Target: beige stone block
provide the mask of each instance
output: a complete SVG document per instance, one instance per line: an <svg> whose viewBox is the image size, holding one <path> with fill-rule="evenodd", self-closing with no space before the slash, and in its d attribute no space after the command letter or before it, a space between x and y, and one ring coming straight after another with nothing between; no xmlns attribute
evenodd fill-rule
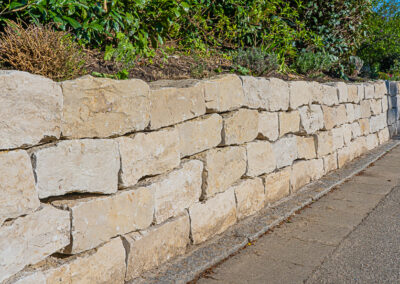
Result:
<svg viewBox="0 0 400 284"><path fill-rule="evenodd" d="M153 221L154 207L154 189L147 187L141 187L133 190L127 190L121 191L114 195L101 197L90 197L78 199L53 201L52 204L57 207L69 210L72 219L71 222L72 226L71 233L71 244L62 251L67 254L76 254L94 248L103 243L107 242L113 237L150 226Z"/></svg>
<svg viewBox="0 0 400 284"><path fill-rule="evenodd" d="M359 89L358 85L354 84L347 84L348 96L348 102L352 103L356 103L356 104L360 102L360 98L358 89Z"/></svg>
<svg viewBox="0 0 400 284"><path fill-rule="evenodd" d="M135 185L140 178L152 175L161 174L176 167L180 164L180 154L179 133L176 128L169 128L158 131L146 133L139 133L133 136L125 137L120 137L115 140L118 142L121 165L120 175L119 176L120 186L127 187Z"/></svg>
<svg viewBox="0 0 400 284"><path fill-rule="evenodd" d="M356 139L358 137L362 135L361 130L360 124L357 122L355 122L350 125L352 133L352 139Z"/></svg>
<svg viewBox="0 0 400 284"><path fill-rule="evenodd" d="M377 135L378 134L368 134L370 135L366 136L366 142L368 151L369 150L371 150L375 148L379 145L379 141Z"/></svg>
<svg viewBox="0 0 400 284"><path fill-rule="evenodd" d="M26 151L22 150L17 150L15 151L6 151L0 152L0 214L0 226L7 219L19 217L19 216L31 213L41 205L36 191L31 161Z"/></svg>
<svg viewBox="0 0 400 284"><path fill-rule="evenodd" d="M258 176L262 174L269 173L275 170L277 164L275 155L270 142L266 141L255 141L246 144L247 158L247 170L246 175L253 177Z"/></svg>
<svg viewBox="0 0 400 284"><path fill-rule="evenodd" d="M361 156L363 154L368 151L367 142L366 137L359 137L354 140L353 140L351 144L350 143L351 152L354 158Z"/></svg>
<svg viewBox="0 0 400 284"><path fill-rule="evenodd" d="M334 86L337 87L338 91L338 95L339 103L345 103L349 101L348 87L346 83L342 82L338 82L334 83Z"/></svg>
<svg viewBox="0 0 400 284"><path fill-rule="evenodd" d="M338 94L338 90L337 87L331 85L325 84L321 84L323 94L322 97L322 104L330 106L337 105L339 104Z"/></svg>
<svg viewBox="0 0 400 284"><path fill-rule="evenodd" d="M337 116L336 111L336 107L331 107L323 105L322 104L322 108L324 120L324 128L325 130L329 130L336 126Z"/></svg>
<svg viewBox="0 0 400 284"><path fill-rule="evenodd" d="M321 106L313 104L314 105L300 107L299 110L301 121L301 129L304 133L308 134L312 134L321 129L323 129L324 125L324 117Z"/></svg>
<svg viewBox="0 0 400 284"><path fill-rule="evenodd" d="M294 110L301 106L310 104L312 100L312 92L310 83L305 81L291 81L293 82L289 82L290 102L290 107L293 111Z"/></svg>
<svg viewBox="0 0 400 284"><path fill-rule="evenodd" d="M380 115L378 114L382 113L382 100L380 99L376 99L378 100L370 100L370 104L371 110L372 115Z"/></svg>
<svg viewBox="0 0 400 284"><path fill-rule="evenodd" d="M97 78L90 76L85 76L74 80L66 81L61 83L64 98L62 124L62 132L63 136L70 138L101 137L101 138L125 134L126 133L145 129L149 125L150 117L150 108L149 87L144 81L136 79L126 80L114 80L106 78Z"/></svg>
<svg viewBox="0 0 400 284"><path fill-rule="evenodd" d="M46 78L24 72L16 71L0 71L0 89L2 90L0 96L0 115L1 119L0 128L0 149L8 149L32 146L48 140L59 138L61 131L61 112L63 101L61 89L58 84Z"/></svg>
<svg viewBox="0 0 400 284"><path fill-rule="evenodd" d="M291 165L295 159L297 159L298 154L297 151L297 141L296 136L289 136L281 138L280 139L272 144L272 148L274 153L277 164L277 169L282 168Z"/></svg>
<svg viewBox="0 0 400 284"><path fill-rule="evenodd" d="M340 128L335 128L331 130L333 142L333 148L334 150L342 148L344 145L344 136L343 127L338 127Z"/></svg>
<svg viewBox="0 0 400 284"><path fill-rule="evenodd" d="M329 155L323 157L323 161L325 174L332 171L337 169L338 167L337 154L336 152Z"/></svg>
<svg viewBox="0 0 400 284"><path fill-rule="evenodd" d="M343 104L342 104L336 107L336 125L339 126L340 126L348 122L347 111L346 106Z"/></svg>
<svg viewBox="0 0 400 284"><path fill-rule="evenodd" d="M279 135L279 126L278 113L264 112L264 111L259 113L258 130L258 138L263 139L267 139L270 141L275 141L278 139Z"/></svg>
<svg viewBox="0 0 400 284"><path fill-rule="evenodd" d="M255 213L260 210L264 207L265 199L264 185L261 178L256 178L254 179L248 179L242 180L237 184L231 187L234 189L237 205L237 218L242 219Z"/></svg>
<svg viewBox="0 0 400 284"><path fill-rule="evenodd" d="M223 232L236 222L236 205L234 193L234 189L232 187L226 191L215 196L207 200L203 203L197 203L189 208L189 212L191 223L191 233L194 244L198 244L203 242L215 235Z"/></svg>
<svg viewBox="0 0 400 284"><path fill-rule="evenodd" d="M295 133L299 131L300 127L300 116L298 111L291 111L289 112L279 112L279 125L280 137L281 137L288 133Z"/></svg>
<svg viewBox="0 0 400 284"><path fill-rule="evenodd" d="M345 145L349 145L352 139L353 134L352 132L352 128L350 124L345 124L341 127L343 130L343 136Z"/></svg>
<svg viewBox="0 0 400 284"><path fill-rule="evenodd" d="M201 84L204 84L204 94L206 105L208 111L222 112L236 109L240 107L244 104L245 100L244 93L241 80L237 75L231 74L221 75L207 80L203 80Z"/></svg>
<svg viewBox="0 0 400 284"><path fill-rule="evenodd" d="M12 222L3 224L0 228L0 283L18 272L28 265L35 264L61 249L69 244L70 228L70 219L68 211L59 210L51 206L43 205L41 209L31 214L19 218Z"/></svg>
<svg viewBox="0 0 400 284"><path fill-rule="evenodd" d="M364 93L365 99L373 99L375 96L375 92L374 85L370 83L364 83Z"/></svg>
<svg viewBox="0 0 400 284"><path fill-rule="evenodd" d="M102 193L108 194L116 192L118 188L118 173L120 169L120 160L117 141L102 139L83 140L78 140L60 141L54 146L46 148L40 148L34 151L33 155L34 163L34 169L37 181L37 189L40 198L46 198L50 196L58 196L73 192L79 192Z"/></svg>
<svg viewBox="0 0 400 284"><path fill-rule="evenodd" d="M300 159L311 159L316 158L316 150L314 138L313 136L309 137L299 136L296 137L297 141L297 145L298 157Z"/></svg>
<svg viewBox="0 0 400 284"><path fill-rule="evenodd" d="M132 233L124 236L124 243L128 253L127 258L127 268L125 280L128 281L139 276L144 272L160 265L177 256L184 254L189 241L190 226L188 214L186 212L184 215L168 221L164 224L153 227L145 231Z"/></svg>
<svg viewBox="0 0 400 284"><path fill-rule="evenodd" d="M368 135L370 130L370 126L369 119L367 118L362 118L364 119L360 119L359 121L361 132L361 134L365 136L366 135Z"/></svg>
<svg viewBox="0 0 400 284"><path fill-rule="evenodd" d="M359 104L355 104L353 105L354 111L354 120L358 120L362 117L361 112L361 106Z"/></svg>
<svg viewBox="0 0 400 284"><path fill-rule="evenodd" d="M382 98L387 94L389 93L388 89L387 89L385 81L382 80L378 80L380 81L374 82L374 97L377 98Z"/></svg>
<svg viewBox="0 0 400 284"><path fill-rule="evenodd" d="M355 118L355 114L354 105L352 104L345 104L347 116L347 122L350 123L354 122Z"/></svg>
<svg viewBox="0 0 400 284"><path fill-rule="evenodd" d="M378 136L379 144L382 144L388 141L389 141L390 137L389 131L387 127L383 129L378 132Z"/></svg>
<svg viewBox="0 0 400 284"><path fill-rule="evenodd" d="M229 147L219 148L209 150L200 154L196 158L204 161L203 184L203 193L204 197L208 198L220 192L227 190L230 186L241 178L246 172L247 163L246 148L238 146L233 146Z"/></svg>
<svg viewBox="0 0 400 284"><path fill-rule="evenodd" d="M255 110L241 109L236 111L223 115L223 128L222 132L223 142L224 145L241 144L254 140L258 134L258 112Z"/></svg>
<svg viewBox="0 0 400 284"><path fill-rule="evenodd" d="M342 167L353 159L353 155L351 151L351 147L349 146L347 146L343 148L338 150L338 168L342 168Z"/></svg>
<svg viewBox="0 0 400 284"><path fill-rule="evenodd" d="M317 156L318 157L322 157L331 153L334 151L333 137L331 131L322 131L315 135L314 136L316 142Z"/></svg>
<svg viewBox="0 0 400 284"><path fill-rule="evenodd" d="M388 110L389 104L387 95L384 95L381 102L382 104L382 112L385 112L385 114Z"/></svg>
<svg viewBox="0 0 400 284"><path fill-rule="evenodd" d="M365 91L364 84L360 83L358 84L357 85L358 95L360 102L365 99Z"/></svg>
<svg viewBox="0 0 400 284"><path fill-rule="evenodd" d="M267 79L248 76L242 76L243 87L245 96L245 105L250 108L261 109L271 111L277 111L281 110L286 111L289 107L289 88L288 83L282 80L274 78Z"/></svg>
<svg viewBox="0 0 400 284"><path fill-rule="evenodd" d="M223 122L221 117L217 114L213 114L211 115L185 122L176 126L179 134L180 148L181 157L183 157L195 154L214 147L221 143L221 134Z"/></svg>
<svg viewBox="0 0 400 284"><path fill-rule="evenodd" d="M171 125L203 115L206 111L206 105L204 97L204 84L202 84L196 80L185 80L175 81L163 80L150 83L150 103L151 101L150 112L151 119L150 123L151 129L155 129Z"/></svg>
<svg viewBox="0 0 400 284"><path fill-rule="evenodd" d="M320 105L323 104L323 100L324 94L322 89L322 85L319 83L314 81L310 81L312 82L309 82L309 88L311 92L311 103L320 104Z"/></svg>
<svg viewBox="0 0 400 284"><path fill-rule="evenodd" d="M371 105L370 100L364 100L360 102L361 110L361 118L369 118L371 115Z"/></svg>
<svg viewBox="0 0 400 284"><path fill-rule="evenodd" d="M270 204L275 202L289 195L290 191L290 187L291 165L278 171L267 175L263 177L264 181L266 202Z"/></svg>
<svg viewBox="0 0 400 284"><path fill-rule="evenodd" d="M381 114L376 116L372 116L370 119L370 133L374 133L386 127L387 125L387 117L385 113L383 113Z"/></svg>
<svg viewBox="0 0 400 284"><path fill-rule="evenodd" d="M297 191L302 187L307 184L311 181L311 178L309 174L309 170L308 168L309 164L308 161L297 161L293 164L292 168L290 182L292 190L292 192L296 192Z"/></svg>

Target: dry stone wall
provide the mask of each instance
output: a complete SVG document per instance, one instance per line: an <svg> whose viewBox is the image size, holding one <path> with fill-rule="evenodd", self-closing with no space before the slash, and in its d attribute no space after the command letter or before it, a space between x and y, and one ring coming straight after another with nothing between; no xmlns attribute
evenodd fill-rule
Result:
<svg viewBox="0 0 400 284"><path fill-rule="evenodd" d="M400 83L381 81L355 84L303 82L286 82L282 80L226 75L204 80L161 81L148 84L140 80L117 81L86 76L75 80L57 83L42 77L15 71L1 71L0 76L0 283L124 283L173 258L221 233L240 220L296 192L305 185L340 167L359 156L385 142L399 131Z"/></svg>

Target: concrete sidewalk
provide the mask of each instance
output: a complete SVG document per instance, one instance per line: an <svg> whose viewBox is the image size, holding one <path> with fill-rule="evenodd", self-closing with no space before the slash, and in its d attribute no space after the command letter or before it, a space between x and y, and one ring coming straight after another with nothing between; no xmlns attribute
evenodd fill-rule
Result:
<svg viewBox="0 0 400 284"><path fill-rule="evenodd" d="M368 168L293 217L289 221L265 235L238 253L202 275L196 283L356 283L400 283L400 185L400 147L397 147Z"/></svg>

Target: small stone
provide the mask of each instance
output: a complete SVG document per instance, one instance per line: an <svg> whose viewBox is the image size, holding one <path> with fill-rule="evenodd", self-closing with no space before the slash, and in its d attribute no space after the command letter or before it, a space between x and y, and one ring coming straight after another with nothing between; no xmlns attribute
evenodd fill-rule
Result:
<svg viewBox="0 0 400 284"><path fill-rule="evenodd" d="M290 102L290 107L293 111L294 110L301 106L310 104L312 100L312 94L311 87L309 83L304 81L291 81L293 82L289 82Z"/></svg>
<svg viewBox="0 0 400 284"><path fill-rule="evenodd" d="M300 116L298 111L292 111L290 112L279 112L279 125L280 137L281 137L288 133L295 133L299 131L300 127Z"/></svg>
<svg viewBox="0 0 400 284"><path fill-rule="evenodd" d="M258 133L258 112L255 110L241 109L236 111L223 115L223 128L222 132L223 140L223 144L225 145L242 144L253 140L257 137Z"/></svg>
<svg viewBox="0 0 400 284"><path fill-rule="evenodd" d="M181 255L185 253L189 240L190 227L188 214L186 213L181 216L166 222L166 223L151 228L145 231L139 232L134 232L124 236L124 243L128 253L127 258L127 268L125 281L131 280L139 276L144 272L160 265L166 262L173 257Z"/></svg>
<svg viewBox="0 0 400 284"><path fill-rule="evenodd" d="M46 198L50 196L58 196L73 192L80 192L103 193L108 194L116 192L118 188L118 174L120 167L120 159L118 151L118 143L112 140L97 139L93 140L80 140L60 141L54 146L35 150L33 156L35 166L34 169L37 180L37 187L39 198Z"/></svg>
<svg viewBox="0 0 400 284"><path fill-rule="evenodd" d="M338 168L337 159L337 154L336 152L334 153L323 157L324 168L325 174L337 169Z"/></svg>
<svg viewBox="0 0 400 284"><path fill-rule="evenodd" d="M362 100L360 104L361 106L361 118L369 118L371 115L371 107L370 100L363 100L363 102Z"/></svg>
<svg viewBox="0 0 400 284"><path fill-rule="evenodd" d="M275 141L278 139L279 135L279 126L278 113L264 112L264 111L259 113L258 130L258 138L263 139L267 139L270 141Z"/></svg>
<svg viewBox="0 0 400 284"><path fill-rule="evenodd" d="M297 141L296 136L288 136L286 137L280 138L280 139L272 144L272 148L274 153L277 164L277 168L283 168L283 167L291 165L296 158L297 160Z"/></svg>
<svg viewBox="0 0 400 284"><path fill-rule="evenodd" d="M266 202L270 204L275 202L289 195L290 191L290 185L291 167L289 166L278 171L267 175L263 177L264 181L265 187Z"/></svg>
<svg viewBox="0 0 400 284"><path fill-rule="evenodd" d="M298 159L311 159L316 158L316 151L314 137L310 136L312 137L296 136L297 142Z"/></svg>
<svg viewBox="0 0 400 284"><path fill-rule="evenodd" d="M304 106L300 108L299 109L300 116L301 120L301 129L307 134L312 134L321 129L323 129L324 125L324 117L321 106L313 104L314 105L308 106Z"/></svg>
<svg viewBox="0 0 400 284"><path fill-rule="evenodd" d="M323 95L322 100L322 104L330 106L337 105L339 104L338 94L338 90L336 87L329 85L325 84L321 84L322 88Z"/></svg>
<svg viewBox="0 0 400 284"><path fill-rule="evenodd" d="M215 235L223 232L231 226L236 223L236 204L235 200L234 189L230 187L230 189L211 198L204 203L197 203L189 208L189 212L191 223L191 231L193 242L195 245L203 242Z"/></svg>
<svg viewBox="0 0 400 284"><path fill-rule="evenodd" d="M261 178L257 178L253 179L248 179L242 180L237 184L232 187L235 193L237 204L237 218L242 219L255 213L260 210L264 207L265 199L264 187L263 182Z"/></svg>
<svg viewBox="0 0 400 284"><path fill-rule="evenodd" d="M347 112L346 107L344 104L342 104L336 107L336 125L339 126L348 122ZM354 113L353 116L354 118Z"/></svg>
<svg viewBox="0 0 400 284"><path fill-rule="evenodd" d="M272 172L276 169L276 159L270 142L266 141L255 141L246 144L247 156L247 175L253 177L259 176L259 175Z"/></svg>
<svg viewBox="0 0 400 284"><path fill-rule="evenodd" d="M206 113L206 105L204 97L204 85L196 80L181 80L179 81L165 80L150 83L150 99L151 105L150 109L151 121L151 129L157 129L166 126L168 126L194 118L202 115Z"/></svg>
<svg viewBox="0 0 400 284"><path fill-rule="evenodd" d="M181 157L183 157L195 154L214 147L221 143L221 132L223 123L221 117L217 114L213 114L211 115L185 122L176 126L179 134L180 148Z"/></svg>
<svg viewBox="0 0 400 284"><path fill-rule="evenodd" d="M360 126L361 134L362 135L364 136L369 134L370 129L370 125L369 120L368 118L362 118L364 119L360 119L359 122Z"/></svg>
<svg viewBox="0 0 400 284"><path fill-rule="evenodd" d="M324 128L325 130L329 130L336 126L337 115L336 112L336 107L331 107L323 105L322 108L324 119Z"/></svg>
<svg viewBox="0 0 400 284"><path fill-rule="evenodd" d="M332 132L328 131L322 131L320 132L314 136L316 140L317 156L318 157L322 157L331 153L334 151L334 147L333 140Z"/></svg>

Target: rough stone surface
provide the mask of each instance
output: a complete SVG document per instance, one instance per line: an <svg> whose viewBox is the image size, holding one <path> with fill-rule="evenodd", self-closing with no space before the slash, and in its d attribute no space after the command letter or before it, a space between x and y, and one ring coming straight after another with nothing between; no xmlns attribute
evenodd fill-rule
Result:
<svg viewBox="0 0 400 284"><path fill-rule="evenodd" d="M349 145L351 141L353 135L352 132L352 128L350 124L345 124L340 127L343 129L343 136L345 144L345 145Z"/></svg>
<svg viewBox="0 0 400 284"><path fill-rule="evenodd" d="M386 127L386 114L383 113L383 114L376 116L372 116L370 119L370 132L373 133L374 133Z"/></svg>
<svg viewBox="0 0 400 284"><path fill-rule="evenodd" d="M364 118L369 118L371 115L371 107L370 100L364 100L360 102L361 110L361 117Z"/></svg>
<svg viewBox="0 0 400 284"><path fill-rule="evenodd" d="M197 160L191 160L183 163L181 168L173 171L163 176L157 177L150 180L149 188L154 190L155 202L155 221L158 225L171 217L179 215L187 208L199 200L202 192L202 183L203 163Z"/></svg>
<svg viewBox="0 0 400 284"><path fill-rule="evenodd" d="M35 187L35 183L32 168L31 161L27 153L23 150L15 150L17 151L0 152L0 214L0 227L5 219L20 217L19 216L31 213L39 207L40 203Z"/></svg>
<svg viewBox="0 0 400 284"><path fill-rule="evenodd" d="M354 105L349 103L350 104L345 104L347 116L347 121L348 123L352 123L355 119L355 114Z"/></svg>
<svg viewBox="0 0 400 284"><path fill-rule="evenodd" d="M366 136L366 140L367 148L368 150L372 150L374 148L378 146L379 142L377 135L378 134L368 134L370 135Z"/></svg>
<svg viewBox="0 0 400 284"><path fill-rule="evenodd" d="M153 222L154 206L154 189L147 187L142 187L132 190L127 190L121 191L114 195L102 197L91 197L73 200L59 200L52 203L55 206L69 210L72 218L71 240L71 244L62 251L67 254L74 254L94 248L103 243L107 242L112 238L118 235L124 234L135 230L147 228Z"/></svg>
<svg viewBox="0 0 400 284"><path fill-rule="evenodd" d="M230 187L230 189L213 197L214 198L209 199L204 203L199 203L195 204L189 208L189 212L191 223L191 233L194 244L198 244L203 242L213 236L221 233L236 222L236 206L234 193L234 189Z"/></svg>
<svg viewBox="0 0 400 284"><path fill-rule="evenodd" d="M263 78L259 78L247 76L242 76L243 87L246 100L245 105L251 108L261 109L271 111L288 110L289 106L289 88L288 83L282 80L274 78L267 79Z"/></svg>
<svg viewBox="0 0 400 284"><path fill-rule="evenodd" d="M363 134L364 136L369 134L370 132L370 126L369 119L367 118L362 118L364 119L360 119L359 122L362 136Z"/></svg>
<svg viewBox="0 0 400 284"><path fill-rule="evenodd" d="M348 102L355 103L357 103L356 104L360 102L360 97L358 93L358 89L359 89L357 85L355 84L347 84L348 92Z"/></svg>
<svg viewBox="0 0 400 284"><path fill-rule="evenodd" d="M204 85L195 80L184 80L180 81L157 81L150 84L151 91L150 92L150 99L151 105L150 109L151 123L150 122L151 129L155 129L166 126L172 125L205 114L206 110L206 105L204 97Z"/></svg>
<svg viewBox="0 0 400 284"><path fill-rule="evenodd" d="M263 177L264 181L266 202L270 204L275 202L289 195L290 191L290 185L291 167L289 166L278 171L270 174Z"/></svg>
<svg viewBox="0 0 400 284"><path fill-rule="evenodd" d="M347 112L346 107L344 104L342 104L336 107L336 125L339 126L348 122Z"/></svg>
<svg viewBox="0 0 400 284"><path fill-rule="evenodd" d="M288 133L295 133L299 131L300 127L300 116L298 111L292 111L288 112L280 112L279 115L279 127L280 137L281 137Z"/></svg>
<svg viewBox="0 0 400 284"><path fill-rule="evenodd" d="M293 161L297 158L297 141L296 136L287 136L289 137L284 137L280 139L272 144L272 148L275 155L275 157L277 164L277 168L282 168L286 166L291 165Z"/></svg>
<svg viewBox="0 0 400 284"><path fill-rule="evenodd" d="M196 119L179 124L176 127L179 133L180 149L181 157L192 155L214 147L221 143L222 118L217 114L212 114L212 115Z"/></svg>
<svg viewBox="0 0 400 284"><path fill-rule="evenodd" d="M216 111L220 112L232 110L238 108L244 104L245 100L244 93L241 80L237 75L230 74L228 75L223 75L204 81L203 80L204 88L204 94L206 105L207 110L212 111Z"/></svg>
<svg viewBox="0 0 400 284"><path fill-rule="evenodd" d="M311 87L309 82L301 81L291 81L293 82L289 82L290 102L290 107L293 111L294 110L301 106L310 104L312 100L312 94Z"/></svg>
<svg viewBox="0 0 400 284"><path fill-rule="evenodd" d="M227 190L230 186L241 178L246 172L247 161L246 156L246 151L245 147L235 146L219 148L209 150L200 154L196 157L204 162L203 185L202 185L204 197L208 198L220 192Z"/></svg>
<svg viewBox="0 0 400 284"><path fill-rule="evenodd" d="M275 141L278 139L279 135L279 126L278 113L264 112L264 111L259 113L258 130L258 138L263 139L267 139L270 141Z"/></svg>
<svg viewBox="0 0 400 284"><path fill-rule="evenodd" d="M381 98L385 96L388 92L385 81L381 80L380 81L374 82L374 97L377 98Z"/></svg>
<svg viewBox="0 0 400 284"><path fill-rule="evenodd" d="M337 107L333 107L322 105L322 108L324 120L324 128L325 130L329 130L336 126L337 117L336 108Z"/></svg>
<svg viewBox="0 0 400 284"><path fill-rule="evenodd" d="M262 174L269 173L275 170L277 164L275 156L270 142L266 141L255 141L246 144L247 158L247 170L246 174L253 177L258 176Z"/></svg>
<svg viewBox="0 0 400 284"><path fill-rule="evenodd" d="M387 127L383 129L378 132L378 136L379 144L382 144L386 142L390 139L389 129Z"/></svg>
<svg viewBox="0 0 400 284"><path fill-rule="evenodd" d="M190 228L188 216L186 212L185 214L156 227L153 227L148 230L140 232L134 232L123 237L125 246L128 252L127 259L127 268L125 281L128 281L139 276L144 272L158 266L163 263L176 256L184 254L189 241L189 236Z"/></svg>
<svg viewBox="0 0 400 284"><path fill-rule="evenodd" d="M224 119L223 124L222 137L223 135L223 144L225 145L240 144L254 140L258 134L258 112L255 110L244 109L240 109L240 110L229 113L223 116Z"/></svg>
<svg viewBox="0 0 400 284"><path fill-rule="evenodd" d="M322 89L322 85L320 83L313 81L311 82L309 82L309 88L311 92L311 102L317 104L323 104L323 98L324 94Z"/></svg>
<svg viewBox="0 0 400 284"><path fill-rule="evenodd" d="M301 121L301 128L304 132L308 134L312 134L321 129L324 127L324 117L321 106L314 104L310 106L306 106L299 108L299 110Z"/></svg>
<svg viewBox="0 0 400 284"><path fill-rule="evenodd" d="M353 154L351 151L351 150L350 146L346 146L341 149L339 149L337 155L338 155L337 159L338 163L338 168L342 168L346 163L350 162L353 158Z"/></svg>
<svg viewBox="0 0 400 284"><path fill-rule="evenodd" d="M21 270L27 265L34 264L42 260L69 244L70 228L70 220L68 211L59 210L47 205L43 205L41 209L29 215L17 219L9 224L4 224L0 229L0 281L4 280Z"/></svg>
<svg viewBox="0 0 400 284"><path fill-rule="evenodd" d="M354 139L362 135L361 132L361 128L359 123L357 122L355 122L350 125L351 126L352 134L352 139Z"/></svg>
<svg viewBox="0 0 400 284"><path fill-rule="evenodd" d="M85 76L74 80L62 82L61 84L63 92L64 101L62 123L62 135L69 138L104 137L119 135L134 131L142 130L148 126L150 118L150 110L149 87L144 81L135 79L127 80L114 80L106 78L97 78L90 76Z"/></svg>
<svg viewBox="0 0 400 284"><path fill-rule="evenodd" d="M338 168L337 159L337 154L336 152L334 153L323 157L324 169L325 173L327 173L331 171L335 170Z"/></svg>
<svg viewBox="0 0 400 284"><path fill-rule="evenodd" d="M338 105L339 103L338 95L338 91L336 87L326 84L321 84L323 96L322 94L322 101L321 103L329 106Z"/></svg>
<svg viewBox="0 0 400 284"><path fill-rule="evenodd" d="M332 132L328 131L322 131L324 132L320 132L314 136L316 140L317 156L318 157L322 157L329 154L333 152L334 148L334 144L333 139Z"/></svg>
<svg viewBox="0 0 400 284"><path fill-rule="evenodd" d="M379 100L370 100L370 104L372 115L380 115L378 114L382 113L382 100L378 99Z"/></svg>
<svg viewBox="0 0 400 284"><path fill-rule="evenodd" d="M333 142L333 148L334 150L342 148L344 145L344 135L343 128L341 127L337 128L335 128L331 130Z"/></svg>
<svg viewBox="0 0 400 284"><path fill-rule="evenodd" d="M242 219L255 213L260 210L264 207L265 199L264 186L263 182L261 178L257 178L253 179L246 179L241 181L237 184L231 187L234 189L237 205L237 218Z"/></svg>
<svg viewBox="0 0 400 284"><path fill-rule="evenodd" d="M371 99L375 97L375 92L374 85L370 83L366 83L365 85L364 83L364 93L365 99Z"/></svg>
<svg viewBox="0 0 400 284"><path fill-rule="evenodd" d="M37 180L37 189L40 198L45 198L51 196L57 196L72 192L81 192L104 193L108 194L116 192L118 188L118 174L120 167L120 161L117 142L110 140L97 139L95 140L82 140L60 141L54 146L47 148L42 148L35 151L33 155L35 163L34 169Z"/></svg>
<svg viewBox="0 0 400 284"><path fill-rule="evenodd" d="M139 179L145 176L160 174L177 167L180 163L180 153L179 134L177 128L171 128L167 129L148 133L140 133L130 137L120 137L115 140L118 142L121 161L120 182L120 186L127 187L135 185Z"/></svg>
<svg viewBox="0 0 400 284"><path fill-rule="evenodd" d="M353 104L354 112L354 120L358 120L362 117L361 112L361 106L358 104Z"/></svg>
<svg viewBox="0 0 400 284"><path fill-rule="evenodd" d="M389 107L389 101L387 96L386 95L384 96L383 97L381 101L382 105L382 112L387 112Z"/></svg>
<svg viewBox="0 0 400 284"><path fill-rule="evenodd" d="M311 160L303 161L298 161L293 164L291 174L291 178L290 180L292 191L298 191L302 187L307 184L311 181L321 178L324 174L324 168L323 159L315 159Z"/></svg>
<svg viewBox="0 0 400 284"><path fill-rule="evenodd" d="M297 136L297 144L298 158L301 159L311 159L316 158L316 150L315 146L314 137L310 136L312 137Z"/></svg>
<svg viewBox="0 0 400 284"><path fill-rule="evenodd" d="M347 84L343 82L338 82L334 84L335 88L336 86L338 90L338 95L339 103L344 103L348 102L349 96L348 91Z"/></svg>
<svg viewBox="0 0 400 284"><path fill-rule="evenodd" d="M7 149L23 147L35 145L43 141L60 137L61 129L61 114L63 102L61 88L54 82L46 78L24 72L14 71L0 71L0 89L2 90L0 96L0 103L1 107L0 114L1 119L0 128L0 149Z"/></svg>

